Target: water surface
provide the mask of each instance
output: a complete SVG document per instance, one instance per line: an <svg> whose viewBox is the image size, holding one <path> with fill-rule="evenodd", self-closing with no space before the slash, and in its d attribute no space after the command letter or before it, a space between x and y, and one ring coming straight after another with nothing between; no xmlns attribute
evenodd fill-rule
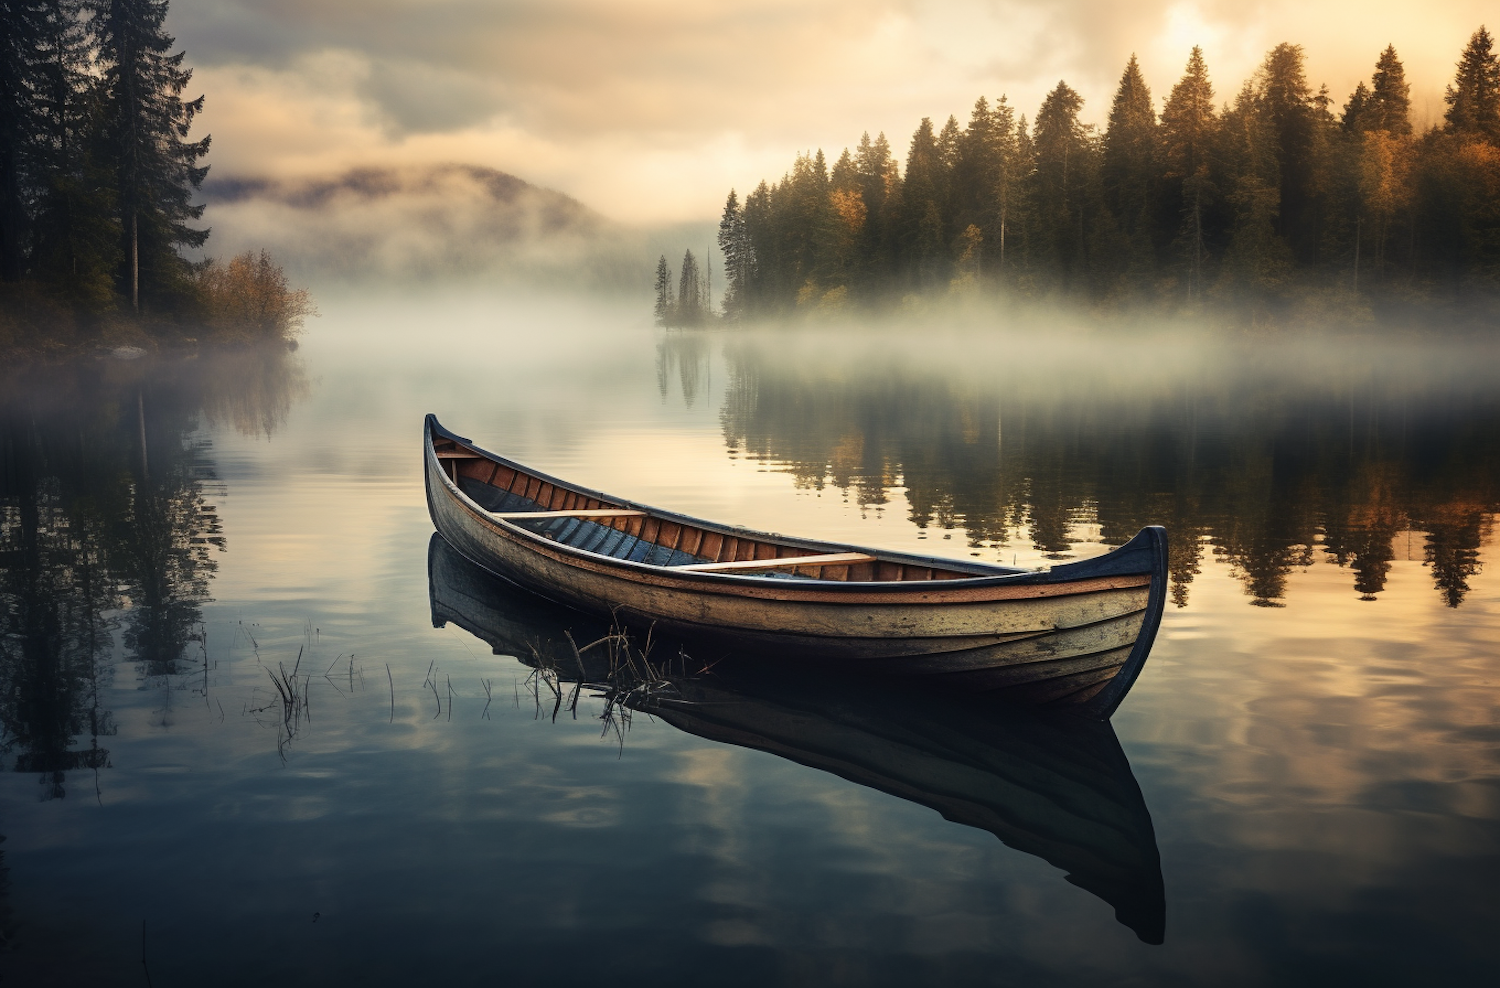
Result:
<svg viewBox="0 0 1500 988"><path fill-rule="evenodd" d="M1500 861L1500 733L1496 724L1500 588L1490 556L1500 489L1500 366L1483 346L1072 337L1030 326L1003 332L665 334L602 303L475 296L439 299L333 298L299 351L80 362L5 378L0 576L3 605L0 969L15 984L141 984L143 943L151 983L535 983L1156 984L1465 981L1491 973ZM1153 522L1172 534L1173 595L1149 664L1110 726L1074 729L962 700L944 702L767 663L719 670L682 687L704 703L693 716L649 703L623 710L547 654L590 626L470 571L431 540L417 450L424 412L483 445L565 478L692 514L786 533L1027 565L1099 554Z"/></svg>

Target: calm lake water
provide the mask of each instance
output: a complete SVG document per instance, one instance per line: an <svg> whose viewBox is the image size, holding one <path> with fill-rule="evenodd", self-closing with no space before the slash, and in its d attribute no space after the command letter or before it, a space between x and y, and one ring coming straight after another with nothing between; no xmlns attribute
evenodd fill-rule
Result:
<svg viewBox="0 0 1500 988"><path fill-rule="evenodd" d="M1494 977L1500 905L1500 579L1492 536L1500 499L1500 352L1495 347L1253 341L1201 345L1131 330L1090 339L1038 324L982 332L661 334L633 309L475 293L448 298L330 297L298 352L84 362L1 374L0 594L4 621L0 678L0 983L22 985L359 984L1444 984ZM503 586L434 541L418 468L424 412L482 445L571 480L700 516L812 537L1035 565L1101 553L1155 522L1172 537L1173 594L1152 656L1111 725L1080 725L762 662L726 666L678 684L698 713L620 706L544 657L594 624Z"/></svg>

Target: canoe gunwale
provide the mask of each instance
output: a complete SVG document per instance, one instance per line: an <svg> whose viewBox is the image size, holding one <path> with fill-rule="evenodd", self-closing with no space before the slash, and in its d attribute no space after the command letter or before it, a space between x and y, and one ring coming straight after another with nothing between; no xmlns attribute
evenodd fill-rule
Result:
<svg viewBox="0 0 1500 988"><path fill-rule="evenodd" d="M428 461L427 476L438 475L447 493L476 521L500 536L525 542L529 548L562 561L658 581L663 577L695 584L694 590L728 592L774 589L776 596L803 600L805 590L842 596L877 593L905 599L925 593L988 589L1003 585L1061 584L1126 573L1090 572L1108 568L1100 563L1136 546L1142 535L1102 556L1043 570L1035 570L792 537L723 524L635 502L560 479L476 446L471 440L443 428L434 415L427 414L424 431L425 456ZM462 491L440 466L434 446L434 436L458 443L495 463L589 498L608 502L625 509L646 511L652 517L729 536L754 538L816 553L865 552L881 561L903 565L971 572L971 577L901 581L773 580L764 576L725 572L699 572L672 566L655 565L612 557L550 540L507 519L495 517Z"/></svg>

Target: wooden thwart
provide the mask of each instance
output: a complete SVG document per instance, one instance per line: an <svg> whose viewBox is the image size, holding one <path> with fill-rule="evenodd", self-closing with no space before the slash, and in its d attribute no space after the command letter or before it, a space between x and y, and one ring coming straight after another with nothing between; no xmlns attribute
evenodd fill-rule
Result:
<svg viewBox="0 0 1500 988"><path fill-rule="evenodd" d="M875 561L876 557L865 553L849 552L787 557L772 559L744 560L696 564L670 567L677 571L705 572L792 568L806 565L815 566L858 563Z"/></svg>
<svg viewBox="0 0 1500 988"><path fill-rule="evenodd" d="M648 515L646 511L631 509L576 509L574 510L557 510L494 512L488 513L491 518L510 521L540 519L637 517Z"/></svg>

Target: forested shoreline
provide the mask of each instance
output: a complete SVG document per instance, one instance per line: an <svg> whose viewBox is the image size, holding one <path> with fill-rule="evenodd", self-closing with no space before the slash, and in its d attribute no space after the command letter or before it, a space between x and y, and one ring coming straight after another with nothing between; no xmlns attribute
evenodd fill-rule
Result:
<svg viewBox="0 0 1500 988"><path fill-rule="evenodd" d="M228 261L190 262L180 251L204 246L210 230L196 226L205 205L192 202L206 174L210 138L188 139L205 97L183 98L193 73L165 28L168 0L0 0L0 19L5 23L0 60L0 349L37 350L127 339L147 342L207 338L237 342L289 340L312 309L307 291L291 289L281 269L266 252L249 252Z"/></svg>
<svg viewBox="0 0 1500 988"><path fill-rule="evenodd" d="M800 155L779 183L762 182L742 200L730 190L718 232L727 284L721 307L726 321L865 311L956 296L1077 303L1098 308L1180 314L1216 312L1254 324L1301 317L1338 322L1460 311L1491 313L1500 296L1500 69L1491 35L1481 26L1462 51L1442 122L1419 134L1412 125L1408 82L1394 45L1379 54L1369 85L1362 82L1340 107L1326 88L1309 85L1301 45L1278 44L1232 98L1219 104L1202 51L1196 47L1159 112L1133 55L1125 67L1102 131L1079 121L1084 99L1060 81L1030 121L1005 99L978 99L966 127L950 116L940 128L924 117L901 165L884 134L863 139L830 166L822 151Z"/></svg>

